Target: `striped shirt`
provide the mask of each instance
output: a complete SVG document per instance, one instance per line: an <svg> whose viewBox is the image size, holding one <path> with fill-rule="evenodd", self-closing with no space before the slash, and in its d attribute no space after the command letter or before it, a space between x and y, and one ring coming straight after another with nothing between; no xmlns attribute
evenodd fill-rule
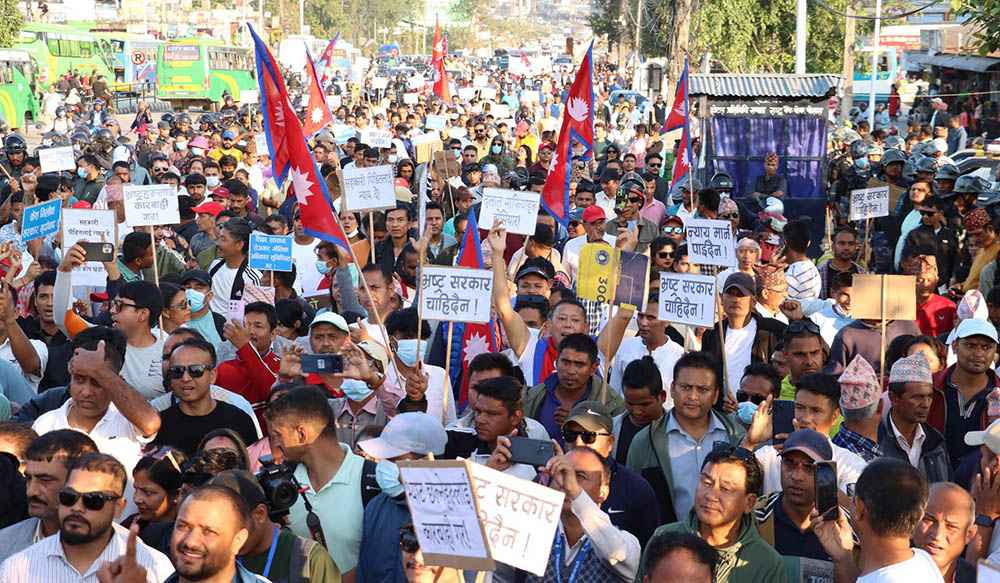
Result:
<svg viewBox="0 0 1000 583"><path fill-rule="evenodd" d="M788 290L788 298L795 300L818 299L821 292L821 279L819 271L815 265L810 260L802 260L789 265L786 272L786 278Z"/></svg>

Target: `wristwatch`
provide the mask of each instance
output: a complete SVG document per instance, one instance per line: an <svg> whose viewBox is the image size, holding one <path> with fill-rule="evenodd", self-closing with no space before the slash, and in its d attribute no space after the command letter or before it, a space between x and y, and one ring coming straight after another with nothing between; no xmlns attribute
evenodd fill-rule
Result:
<svg viewBox="0 0 1000 583"><path fill-rule="evenodd" d="M986 528L993 528L996 521L995 519L991 519L990 517L983 514L976 513L974 524Z"/></svg>
<svg viewBox="0 0 1000 583"><path fill-rule="evenodd" d="M377 388L382 385L385 379L385 375L377 370L372 373L375 378L376 379L374 383L370 382L367 382L368 387L373 390Z"/></svg>

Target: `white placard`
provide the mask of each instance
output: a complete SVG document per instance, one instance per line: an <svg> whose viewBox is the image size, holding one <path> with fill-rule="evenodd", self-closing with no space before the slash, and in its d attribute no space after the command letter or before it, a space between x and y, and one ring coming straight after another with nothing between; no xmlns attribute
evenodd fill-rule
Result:
<svg viewBox="0 0 1000 583"><path fill-rule="evenodd" d="M359 168L355 166L350 166L343 168L346 208L350 211L359 211L395 208L396 202L392 165L381 165L369 168Z"/></svg>
<svg viewBox="0 0 1000 583"><path fill-rule="evenodd" d="M494 188L484 188L482 198L479 223L485 229L491 229L495 219L500 219L507 232L528 235L533 235L537 225L540 193L527 191L517 191Z"/></svg>
<svg viewBox="0 0 1000 583"><path fill-rule="evenodd" d="M341 95L326 95L326 101L328 106L331 110L335 110L340 107L341 107L343 103L343 99Z"/></svg>
<svg viewBox="0 0 1000 583"><path fill-rule="evenodd" d="M689 262L700 265L710 265L732 267L736 265L734 242L731 222L727 220L697 219L689 219L685 225L686 237L689 253Z"/></svg>
<svg viewBox="0 0 1000 583"><path fill-rule="evenodd" d="M717 280L715 276L666 272L661 272L658 319L669 322L695 325L701 327L713 327L715 319L715 304Z"/></svg>
<svg viewBox="0 0 1000 583"><path fill-rule="evenodd" d="M495 119L501 119L510 117L510 109L508 104L504 103L498 104L493 104L491 108L491 113Z"/></svg>
<svg viewBox="0 0 1000 583"><path fill-rule="evenodd" d="M458 95L460 100L464 101L468 101L473 99L476 95L476 89L472 87L462 87L458 89Z"/></svg>
<svg viewBox="0 0 1000 583"><path fill-rule="evenodd" d="M426 265L422 268L420 301L422 302L423 317L428 320L454 321L480 323L488 323L490 319L493 278L491 270Z"/></svg>
<svg viewBox="0 0 1000 583"><path fill-rule="evenodd" d="M416 74L407 79L407 85L409 89L420 89L427 83L423 76L419 74Z"/></svg>
<svg viewBox="0 0 1000 583"><path fill-rule="evenodd" d="M63 170L76 171L76 164L72 145L63 147L47 148L38 151L38 154L41 167L43 173L58 172Z"/></svg>
<svg viewBox="0 0 1000 583"><path fill-rule="evenodd" d="M180 223L177 194L173 186L167 184L146 186L132 185L124 185L123 190L125 209L126 224L132 227L155 225L172 225Z"/></svg>
<svg viewBox="0 0 1000 583"><path fill-rule="evenodd" d="M388 86L388 79L383 77L374 77L372 80L371 88L379 90L384 89Z"/></svg>
<svg viewBox="0 0 1000 583"><path fill-rule="evenodd" d="M473 81L473 86L477 88L483 88L487 86L489 82L487 75L481 74L476 74Z"/></svg>
<svg viewBox="0 0 1000 583"><path fill-rule="evenodd" d="M521 104L530 103L541 103L540 95L540 91L531 90L529 91L523 91L519 96L519 101Z"/></svg>
<svg viewBox="0 0 1000 583"><path fill-rule="evenodd" d="M497 92L496 88L490 87L481 87L479 91L480 98L484 100L489 100L491 101L496 98Z"/></svg>
<svg viewBox="0 0 1000 583"><path fill-rule="evenodd" d="M413 146L417 146L431 143L440 142L440 134L436 131L430 131L410 138Z"/></svg>
<svg viewBox="0 0 1000 583"><path fill-rule="evenodd" d="M850 220L854 221L885 216L889 214L890 187L888 186L874 188L856 189L851 191L851 199Z"/></svg>
<svg viewBox="0 0 1000 583"><path fill-rule="evenodd" d="M435 130L444 131L448 129L448 118L444 115L431 114L426 116L425 127L429 130Z"/></svg>
<svg viewBox="0 0 1000 583"><path fill-rule="evenodd" d="M362 142L373 148L389 148L392 144L392 132L387 130L375 130L369 129L364 131L363 129L361 138Z"/></svg>
<svg viewBox="0 0 1000 583"><path fill-rule="evenodd" d="M565 494L560 491L497 471L481 464L471 463L470 468L478 502L480 515L493 559L540 576L544 575L560 515Z"/></svg>
<svg viewBox="0 0 1000 583"><path fill-rule="evenodd" d="M413 105L417 104L419 101L419 93L413 92L409 93L405 93L403 96L403 103Z"/></svg>
<svg viewBox="0 0 1000 583"><path fill-rule="evenodd" d="M269 152L266 134L262 133L254 135L255 144L257 155L268 154Z"/></svg>
<svg viewBox="0 0 1000 583"><path fill-rule="evenodd" d="M80 241L96 242L105 241L117 244L115 210L76 209L67 208L63 211L62 224L62 244L64 249L68 249ZM88 261L73 270L73 285L106 286L107 273L103 264L95 261Z"/></svg>
<svg viewBox="0 0 1000 583"><path fill-rule="evenodd" d="M259 91L256 89L241 89L239 93L239 101L242 105L243 103L250 104L254 104L258 103L259 99Z"/></svg>

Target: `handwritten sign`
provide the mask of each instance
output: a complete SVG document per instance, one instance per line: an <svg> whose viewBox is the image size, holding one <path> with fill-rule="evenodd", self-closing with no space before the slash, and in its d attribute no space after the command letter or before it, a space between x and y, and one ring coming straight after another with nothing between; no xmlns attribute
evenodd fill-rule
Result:
<svg viewBox="0 0 1000 583"><path fill-rule="evenodd" d="M579 272L577 280L577 295L581 298L588 299L602 303L609 303L614 292L614 305L619 305L629 309L645 310L646 301L648 297L649 259L646 255L620 250L601 243L587 243L582 246L579 255Z"/></svg>
<svg viewBox="0 0 1000 583"><path fill-rule="evenodd" d="M544 575L561 510L565 494L557 490L497 471L480 464L472 463L470 467L481 519L486 533L490 551L494 560L531 572L539 576Z"/></svg>
<svg viewBox="0 0 1000 583"><path fill-rule="evenodd" d="M117 242L115 210L104 210L80 209L66 208L62 212L62 243L64 249L68 249L80 241L98 242L103 240L109 242ZM73 270L73 280L75 285L104 286L107 280L107 273L103 264L96 261L87 261Z"/></svg>
<svg viewBox="0 0 1000 583"><path fill-rule="evenodd" d="M257 155L267 154L269 151L268 147L266 134L261 133L259 134L255 134L254 138Z"/></svg>
<svg viewBox="0 0 1000 583"><path fill-rule="evenodd" d="M458 90L458 95L460 100L464 101L468 101L476 97L476 89L472 87L460 87Z"/></svg>
<svg viewBox="0 0 1000 583"><path fill-rule="evenodd" d="M390 148L392 145L392 132L385 130L362 130L362 142L373 148Z"/></svg>
<svg viewBox="0 0 1000 583"><path fill-rule="evenodd" d="M484 188L482 198L479 223L485 228L491 228L495 219L500 219L505 229L510 233L533 235L537 224L537 216L539 207L540 193L527 191L517 191L492 188Z"/></svg>
<svg viewBox="0 0 1000 583"><path fill-rule="evenodd" d="M267 235L262 233L252 232L250 238L249 268L256 269L288 272L292 271L292 236Z"/></svg>
<svg viewBox="0 0 1000 583"><path fill-rule="evenodd" d="M732 267L736 266L735 250L731 223L726 220L690 219L685 226L690 262L700 265L710 265Z"/></svg>
<svg viewBox="0 0 1000 583"><path fill-rule="evenodd" d="M423 315L426 319L435 320L488 323L490 319L493 278L492 271L457 267L429 266L423 267L422 274L420 299L422 303Z"/></svg>
<svg viewBox="0 0 1000 583"><path fill-rule="evenodd" d="M497 95L497 90L492 87L484 87L479 89L479 94L480 98L484 100L493 100Z"/></svg>
<svg viewBox="0 0 1000 583"><path fill-rule="evenodd" d="M487 86L489 82L488 76L483 74L478 74L474 76L473 86L477 88L482 88Z"/></svg>
<svg viewBox="0 0 1000 583"><path fill-rule="evenodd" d="M414 527L424 559L424 564L475 570L493 570L495 565L492 559L484 530L479 518L480 514L470 475L470 461L406 461L398 463Z"/></svg>
<svg viewBox="0 0 1000 583"><path fill-rule="evenodd" d="M669 322L694 325L700 327L713 327L715 318L716 277L709 275L702 275L661 272L659 297L660 301L658 319Z"/></svg>
<svg viewBox="0 0 1000 583"><path fill-rule="evenodd" d="M23 223L21 231L21 240L26 242L56 233L59 229L62 199L58 197L52 200L28 207L23 210Z"/></svg>
<svg viewBox="0 0 1000 583"><path fill-rule="evenodd" d="M126 223L130 226L135 227L153 225L172 225L180 222L177 195L173 187L169 184L144 186L134 185L125 185L123 189L124 196Z"/></svg>
<svg viewBox="0 0 1000 583"><path fill-rule="evenodd" d="M326 95L326 101L328 106L331 110L335 110L340 107L341 107L343 103L343 99L341 95Z"/></svg>
<svg viewBox="0 0 1000 583"><path fill-rule="evenodd" d="M425 125L426 130L432 130L445 131L448 126L448 118L443 115L427 115Z"/></svg>
<svg viewBox="0 0 1000 583"><path fill-rule="evenodd" d="M888 186L883 187L851 190L851 208L850 212L852 221L860 220L885 216L889 215L889 206L890 190Z"/></svg>
<svg viewBox="0 0 1000 583"><path fill-rule="evenodd" d="M390 165L382 165L369 168L347 167L343 168L344 183L346 203L346 209L352 211L362 211L395 208L396 202L392 168Z"/></svg>
<svg viewBox="0 0 1000 583"><path fill-rule="evenodd" d="M38 154L41 167L43 173L47 173L58 172L64 170L75 171L76 165L72 146L65 147L46 148L38 151Z"/></svg>

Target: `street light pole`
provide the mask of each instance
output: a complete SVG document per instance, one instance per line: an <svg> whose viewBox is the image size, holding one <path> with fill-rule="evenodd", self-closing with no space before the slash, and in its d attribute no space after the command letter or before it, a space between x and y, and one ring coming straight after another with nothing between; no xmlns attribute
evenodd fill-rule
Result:
<svg viewBox="0 0 1000 583"><path fill-rule="evenodd" d="M874 32L872 46L872 66L871 79L869 87L869 104L868 113L869 131L874 131L875 99L875 90L878 71L878 61L880 29L882 0L876 0Z"/></svg>
<svg viewBox="0 0 1000 583"><path fill-rule="evenodd" d="M806 46L807 24L807 0L797 0L796 5L796 24L795 59L795 74L804 74L806 66Z"/></svg>

